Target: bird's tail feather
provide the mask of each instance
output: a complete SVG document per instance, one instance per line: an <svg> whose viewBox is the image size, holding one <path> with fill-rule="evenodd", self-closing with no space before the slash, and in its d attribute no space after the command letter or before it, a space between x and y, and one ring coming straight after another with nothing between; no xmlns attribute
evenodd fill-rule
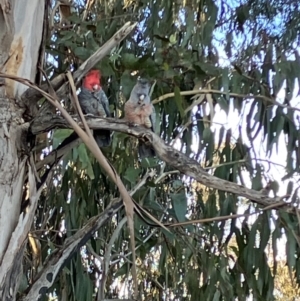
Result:
<svg viewBox="0 0 300 301"><path fill-rule="evenodd" d="M105 147L109 146L111 142L110 131L106 130L94 130L94 132L93 134L97 144L98 144L99 147Z"/></svg>

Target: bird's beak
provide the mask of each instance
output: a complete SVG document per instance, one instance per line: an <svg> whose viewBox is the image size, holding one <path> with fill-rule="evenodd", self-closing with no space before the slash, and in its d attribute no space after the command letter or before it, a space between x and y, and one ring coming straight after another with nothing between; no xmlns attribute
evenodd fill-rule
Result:
<svg viewBox="0 0 300 301"><path fill-rule="evenodd" d="M101 87L97 84L95 85L93 85L93 89L94 91L98 91L100 88Z"/></svg>

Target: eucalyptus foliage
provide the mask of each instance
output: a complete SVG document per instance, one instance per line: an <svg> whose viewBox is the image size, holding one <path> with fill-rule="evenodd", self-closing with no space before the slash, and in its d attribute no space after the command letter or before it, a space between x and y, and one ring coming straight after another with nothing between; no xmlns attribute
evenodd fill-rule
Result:
<svg viewBox="0 0 300 301"><path fill-rule="evenodd" d="M300 156L299 72L300 68L299 45L300 8L297 1L268 1L262 0L236 1L188 0L184 1L110 0L86 1L78 0L73 2L69 22L61 22L59 11L49 15L52 25L46 40L45 67L50 78L68 69L74 70L103 44L127 21L137 21L138 25L135 31L96 66L101 70L103 87L109 97L111 110L115 118L122 118L124 104L138 76L148 77L154 82L152 97L158 117L156 130L165 141L195 159L214 176L259 190L268 184L272 194L290 195L289 200L297 204ZM251 295L256 300L274 300L285 291L275 291L274 279L278 272L276 258L279 252L286 251L285 260L296 287L300 279L299 242L298 217L280 209L264 211L250 200L243 199L235 195L210 189L171 169L158 159L138 161L136 140L122 133L114 133L112 145L102 151L114 166L129 190L134 188L149 168L156 169L157 176L148 180L134 195L134 200L158 219L166 224L243 213L258 213L251 216L170 228L170 232L148 224L136 214L135 219L139 281L142 300L244 300ZM88 219L101 213L113 198L120 197L117 189L82 143L70 153L57 168L52 187L45 190L36 214L35 235L41 244L41 262L79 228L83 227ZM92 300L101 277L110 239L124 216L123 210L97 232L63 269L50 293L59 300ZM105 298L128 297L132 286L130 267L131 256L128 230L125 224L112 246L105 290ZM24 281L30 285L34 275L30 261L34 259L34 252L29 248L24 264ZM49 146L56 148L70 132L66 130L58 129L51 132ZM206 91L202 94L185 92L195 89ZM69 100L62 100L64 105L70 108ZM157 98L173 92L171 97Z"/></svg>

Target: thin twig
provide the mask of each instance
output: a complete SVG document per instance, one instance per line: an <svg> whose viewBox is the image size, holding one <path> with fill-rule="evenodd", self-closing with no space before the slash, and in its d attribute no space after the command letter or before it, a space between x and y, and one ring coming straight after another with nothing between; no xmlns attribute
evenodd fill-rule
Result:
<svg viewBox="0 0 300 301"><path fill-rule="evenodd" d="M206 170L214 169L224 166L237 164L246 163L246 160L236 160L238 161L227 162L216 165L211 166L207 167L202 167Z"/></svg>
<svg viewBox="0 0 300 301"><path fill-rule="evenodd" d="M284 105L271 98L261 95L242 94L234 93L228 93L223 91L210 89L203 89L199 90L195 90L185 91L180 92L180 95L184 96L200 94L211 94L224 95L228 95L231 97L242 98L247 99L251 98L252 99L260 99L278 106L284 108L291 110L298 111L300 112L300 108L292 107L293 106ZM164 100L175 96L175 93L171 92L173 93L168 93L157 98L152 101L153 105L154 104L158 103ZM185 110L185 114L186 113L194 108L193 107L199 104L201 100L198 101L197 99Z"/></svg>
<svg viewBox="0 0 300 301"><path fill-rule="evenodd" d="M244 214L235 214L222 216L209 218L202 219L196 220L192 220L184 222L169 224L168 223L168 227L174 227L188 225L193 224L208 223L221 221L233 219L243 217L248 217L257 214L259 214L259 212L252 212L254 213ZM261 209L261 212L279 208L286 205L284 202L280 204L273 204Z"/></svg>

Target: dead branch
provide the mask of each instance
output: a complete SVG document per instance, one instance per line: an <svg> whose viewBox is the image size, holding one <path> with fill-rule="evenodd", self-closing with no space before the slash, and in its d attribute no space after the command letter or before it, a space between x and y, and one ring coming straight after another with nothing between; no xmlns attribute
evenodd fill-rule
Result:
<svg viewBox="0 0 300 301"><path fill-rule="evenodd" d="M110 218L122 208L123 202L121 198L117 198L112 200L103 212L97 216L90 218L84 227L79 230L72 236L67 239L61 249L54 251L48 260L44 267L36 277L37 280L28 288L28 293L19 300L21 301L27 301L38 300L40 296L44 295L53 284L57 276L60 271L76 251L88 241L94 232L98 230L101 226L105 225ZM153 175L152 172L148 172L143 178L129 193L132 197L137 190L144 185L148 177Z"/></svg>
<svg viewBox="0 0 300 301"><path fill-rule="evenodd" d="M86 243L94 232L107 222L109 218L115 214L122 207L123 201L118 199L111 202L104 211L99 215L90 219L84 227L79 230L72 236L67 239L64 244L62 248L53 252L48 261L41 272L37 275L36 280L33 285L29 287L28 292L24 297L20 298L20 301L28 301L37 300L46 293L48 289L52 286L58 274L72 256L76 250Z"/></svg>

